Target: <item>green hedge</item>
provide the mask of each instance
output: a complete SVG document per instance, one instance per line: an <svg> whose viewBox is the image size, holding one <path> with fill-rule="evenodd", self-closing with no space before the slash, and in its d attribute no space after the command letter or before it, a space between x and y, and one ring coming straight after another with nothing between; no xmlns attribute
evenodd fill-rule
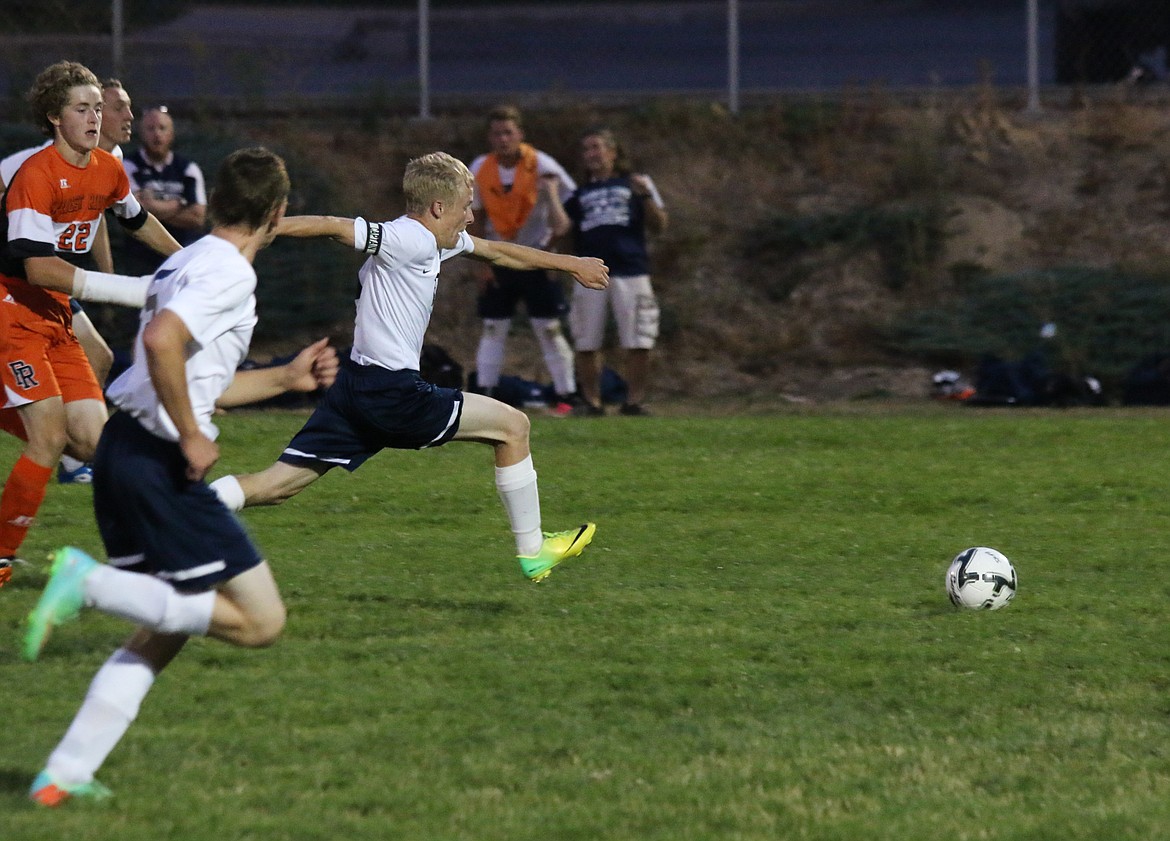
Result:
<svg viewBox="0 0 1170 841"><path fill-rule="evenodd" d="M1115 386L1138 361L1149 354L1170 350L1170 274L1140 273L1111 268L1065 267L1017 274L968 277L953 298L937 305L912 310L897 320L886 336L892 349L906 355L951 365L969 365L986 353L1016 361L1042 345L1050 362L1062 372L1077 376L1091 375ZM1039 334L1044 324L1055 324L1057 334L1048 340Z"/></svg>

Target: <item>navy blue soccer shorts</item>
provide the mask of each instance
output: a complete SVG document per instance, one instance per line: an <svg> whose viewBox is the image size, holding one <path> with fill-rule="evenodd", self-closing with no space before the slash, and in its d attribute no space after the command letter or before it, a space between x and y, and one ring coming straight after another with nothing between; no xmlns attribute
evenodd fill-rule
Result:
<svg viewBox="0 0 1170 841"><path fill-rule="evenodd" d="M128 413L116 412L106 424L95 453L93 495L95 515L110 565L132 571L150 574L171 583L178 591L195 592L210 589L262 563L262 557L236 516L226 508L207 484L186 479L187 462L178 444L153 435Z"/></svg>
<svg viewBox="0 0 1170 841"><path fill-rule="evenodd" d="M568 304L561 283L543 270L521 270L492 266L494 280L477 299L477 311L480 319L509 319L514 315L517 303L522 299L524 303L528 318L557 319L568 313Z"/></svg>
<svg viewBox="0 0 1170 841"><path fill-rule="evenodd" d="M308 420L279 457L279 461L296 466L330 468L338 465L352 472L381 449L420 449L442 445L453 438L459 427L463 404L463 393L457 389L439 387L423 380L417 370L392 371L375 365L365 366L344 359L335 383L329 388Z"/></svg>

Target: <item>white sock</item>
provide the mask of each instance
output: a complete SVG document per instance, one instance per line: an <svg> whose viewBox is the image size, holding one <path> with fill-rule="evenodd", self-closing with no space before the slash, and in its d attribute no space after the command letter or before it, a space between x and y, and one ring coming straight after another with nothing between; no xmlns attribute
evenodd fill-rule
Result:
<svg viewBox="0 0 1170 841"><path fill-rule="evenodd" d="M555 319L530 319L533 329L542 350L544 360L551 376L556 393L562 396L574 394L577 390L575 376L573 351L564 335L560 322Z"/></svg>
<svg viewBox="0 0 1170 841"><path fill-rule="evenodd" d="M477 384L480 389L495 388L499 383L506 355L506 343L511 324L511 320L483 319L483 330L476 354L476 376Z"/></svg>
<svg viewBox="0 0 1170 841"><path fill-rule="evenodd" d="M537 476L530 454L518 464L495 468L495 483L515 537L518 555L529 556L537 554L543 543Z"/></svg>
<svg viewBox="0 0 1170 841"><path fill-rule="evenodd" d="M142 702L154 682L155 674L144 658L120 648L101 667L91 683L87 696L62 740L49 757L46 768L57 782L71 785L88 783L135 718Z"/></svg>
<svg viewBox="0 0 1170 841"><path fill-rule="evenodd" d="M210 487L216 494L225 507L234 512L242 510L245 506L245 494L238 480L231 474L211 482Z"/></svg>
<svg viewBox="0 0 1170 841"><path fill-rule="evenodd" d="M62 454L60 458L60 464L67 472L75 472L86 464L85 463L66 454Z"/></svg>
<svg viewBox="0 0 1170 841"><path fill-rule="evenodd" d="M206 636L211 620L217 594L213 591L189 595L179 593L170 585L152 576L128 571L101 564L85 579L84 586L86 604L106 613L162 633L180 633L199 636Z"/></svg>

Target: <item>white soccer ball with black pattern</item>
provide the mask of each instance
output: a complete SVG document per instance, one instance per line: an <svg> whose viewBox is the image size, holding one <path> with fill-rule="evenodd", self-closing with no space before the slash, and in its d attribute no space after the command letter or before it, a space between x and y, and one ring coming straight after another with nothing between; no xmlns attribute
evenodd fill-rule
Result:
<svg viewBox="0 0 1170 841"><path fill-rule="evenodd" d="M1007 606L1015 596L1017 588L1017 575L1014 567L1008 558L998 551L987 547L974 547L964 550L952 560L946 575L946 589L951 602L959 607L978 610L996 610Z"/></svg>

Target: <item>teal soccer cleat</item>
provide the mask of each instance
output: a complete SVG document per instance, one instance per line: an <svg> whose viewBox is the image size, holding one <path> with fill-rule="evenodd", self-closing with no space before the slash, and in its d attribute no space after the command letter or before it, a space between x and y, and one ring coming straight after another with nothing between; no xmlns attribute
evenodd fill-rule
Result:
<svg viewBox="0 0 1170 841"><path fill-rule="evenodd" d="M84 799L98 801L112 797L112 790L95 780L80 784L65 784L55 781L47 769L40 772L33 782L28 795L30 800L42 806L53 808L61 805L70 798Z"/></svg>
<svg viewBox="0 0 1170 841"><path fill-rule="evenodd" d="M53 628L77 617L84 603L84 580L98 567L98 562L81 550L73 547L65 547L56 551L51 569L51 576L37 604L27 618L23 653L26 660L35 661L44 647Z"/></svg>

